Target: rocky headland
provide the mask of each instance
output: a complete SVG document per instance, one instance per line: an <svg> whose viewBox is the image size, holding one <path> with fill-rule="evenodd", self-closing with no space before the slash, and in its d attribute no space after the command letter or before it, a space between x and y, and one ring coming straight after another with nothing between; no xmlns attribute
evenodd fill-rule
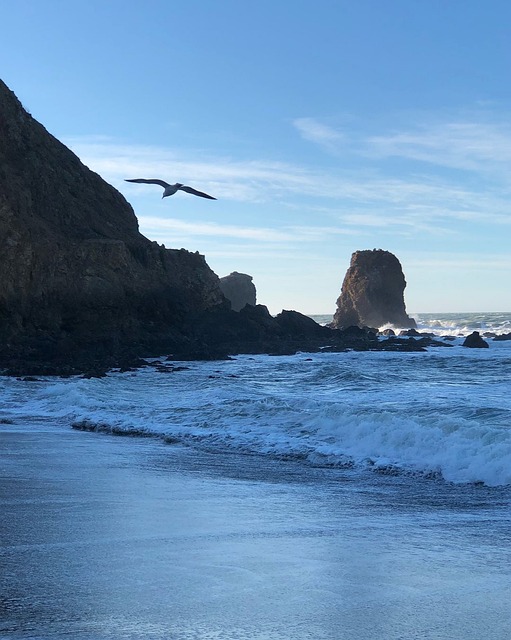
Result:
<svg viewBox="0 0 511 640"><path fill-rule="evenodd" d="M127 368L141 364L140 358L165 355L174 360L222 358L239 353L294 353L300 351L360 349L424 350L426 343L410 338L395 338L379 341L374 331L347 325L378 325L379 317L362 313L358 302L352 319L337 319L337 328L325 327L294 311L284 311L273 318L264 305L257 305L251 276L245 276L243 299L233 304L223 292L220 279L208 266L202 254L163 247L141 235L135 213L123 196L84 164L25 110L14 94L0 80L0 371L14 375L76 374L99 375L111 367ZM388 316L385 321L414 325L404 312L398 317ZM374 270L378 283L386 281L386 266ZM396 301L403 291L395 285ZM366 291L373 291L368 281Z"/></svg>
<svg viewBox="0 0 511 640"><path fill-rule="evenodd" d="M200 254L166 248L140 235L137 219L130 205L118 191L81 163L77 157L30 116L7 86L0 81L0 357L2 362L49 361L71 364L113 360L183 341L186 316L226 305L216 277Z"/></svg>

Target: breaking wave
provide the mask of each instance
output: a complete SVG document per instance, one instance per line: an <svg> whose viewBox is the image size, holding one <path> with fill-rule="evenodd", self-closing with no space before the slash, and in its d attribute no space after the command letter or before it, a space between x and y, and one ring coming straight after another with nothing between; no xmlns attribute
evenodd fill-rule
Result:
<svg viewBox="0 0 511 640"><path fill-rule="evenodd" d="M217 452L237 452L300 460L309 465L363 468L383 473L401 473L437 476L454 483L483 483L490 486L511 484L511 403L509 391L511 342L499 342L492 349L474 350L459 346L420 353L397 354L385 352L326 354L298 354L294 356L243 356L227 362L192 362L168 376L149 366L134 373L116 373L102 379L48 380L40 383L3 380L5 402L0 413L0 421L27 422L47 428L49 424L130 436L156 437L170 443L196 447Z"/></svg>

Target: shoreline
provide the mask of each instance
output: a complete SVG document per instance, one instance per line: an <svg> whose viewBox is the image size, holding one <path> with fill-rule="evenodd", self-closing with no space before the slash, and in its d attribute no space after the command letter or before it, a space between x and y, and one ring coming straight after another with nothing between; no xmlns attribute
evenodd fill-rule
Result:
<svg viewBox="0 0 511 640"><path fill-rule="evenodd" d="M149 439L126 439L48 427L37 431L16 427L0 430L2 470L2 556L4 592L0 637L18 640L37 637L54 640L71 635L78 640L118 639L147 640L211 638L297 640L365 637L369 640L428 636L435 628L435 637L456 640L500 640L508 627L511 566L505 522L494 522L491 541L485 533L487 490L479 488L444 488L420 486L410 487L405 479L384 479L361 483L360 478L317 470L304 473L301 465L241 457L236 465L230 457L178 447L162 447Z"/></svg>

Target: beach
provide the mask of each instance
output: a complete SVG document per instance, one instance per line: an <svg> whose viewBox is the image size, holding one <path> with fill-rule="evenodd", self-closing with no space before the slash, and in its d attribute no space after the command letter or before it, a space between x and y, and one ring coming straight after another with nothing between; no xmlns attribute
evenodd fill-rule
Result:
<svg viewBox="0 0 511 640"><path fill-rule="evenodd" d="M209 453L148 438L125 438L47 427L35 429L6 424L1 427L1 558L2 592L0 630L1 639L184 639L302 639L403 638L503 640L511 627L511 556L508 488L461 485L337 469L305 468L299 463L249 455Z"/></svg>
<svg viewBox="0 0 511 640"><path fill-rule="evenodd" d="M510 114L511 2L346 1L340 2L127 2L22 0L1 3L0 100L0 640L511 640L511 391Z"/></svg>

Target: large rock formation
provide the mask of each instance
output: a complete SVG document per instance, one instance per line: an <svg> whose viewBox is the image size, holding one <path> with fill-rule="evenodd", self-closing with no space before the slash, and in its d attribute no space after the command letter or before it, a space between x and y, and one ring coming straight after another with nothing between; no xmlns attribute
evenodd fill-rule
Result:
<svg viewBox="0 0 511 640"><path fill-rule="evenodd" d="M464 339L462 346L470 348L489 348L489 344L483 339L478 331L474 331Z"/></svg>
<svg viewBox="0 0 511 640"><path fill-rule="evenodd" d="M137 219L131 207L121 194L82 164L78 158L27 113L13 93L0 80L0 356L65 358L80 351L114 353L143 344L147 349L163 340L171 344L181 339L186 327L186 316L227 304L219 288L219 279L210 269L201 255L181 250L168 250L139 234Z"/></svg>
<svg viewBox="0 0 511 640"><path fill-rule="evenodd" d="M404 291L406 283L400 262L393 254L387 251L371 250L358 251L352 254L351 263L343 281L341 293L337 301L337 309L331 326L337 328L352 326L366 326L378 328L386 324L391 324L397 327L410 328L416 327L415 320L406 314L404 299Z"/></svg>
<svg viewBox="0 0 511 640"><path fill-rule="evenodd" d="M135 357L169 354L175 358L214 358L239 353L291 353L302 351L361 349L423 350L426 345L413 343L408 339L379 342L371 331L344 331L320 326L311 319L293 311L284 311L274 318L264 306L245 305L240 312L233 311L221 291L219 280L199 253L164 248L142 236L132 208L120 193L81 163L79 159L28 114L11 91L0 80L0 372L35 374L90 372L93 376L115 364L126 364ZM363 317L363 324L378 324L371 318Z"/></svg>
<svg viewBox="0 0 511 640"><path fill-rule="evenodd" d="M252 281L254 279L250 275L239 273L235 271L227 276L220 278L220 287L224 295L231 303L232 310L238 312L247 305L256 306L256 288Z"/></svg>

